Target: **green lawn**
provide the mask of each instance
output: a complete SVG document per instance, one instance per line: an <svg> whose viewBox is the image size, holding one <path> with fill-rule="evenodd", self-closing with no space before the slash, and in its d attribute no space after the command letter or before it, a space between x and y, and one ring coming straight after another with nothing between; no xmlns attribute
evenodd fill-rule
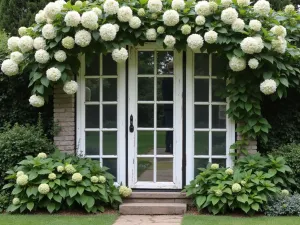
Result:
<svg viewBox="0 0 300 225"><path fill-rule="evenodd" d="M182 222L182 225L194 225L198 224L205 225L293 225L300 224L300 217L268 217L264 216L258 217L241 217L223 216L219 216L197 215L185 215Z"/></svg>
<svg viewBox="0 0 300 225"><path fill-rule="evenodd" d="M3 225L91 225L95 224L100 225L112 225L115 221L118 216L117 214L87 215L78 216L70 215L16 215L4 214L0 214L0 224Z"/></svg>

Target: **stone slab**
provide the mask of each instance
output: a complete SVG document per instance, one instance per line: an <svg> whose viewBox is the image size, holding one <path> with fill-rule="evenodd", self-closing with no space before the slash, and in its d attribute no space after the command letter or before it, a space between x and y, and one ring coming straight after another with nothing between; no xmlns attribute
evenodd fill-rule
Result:
<svg viewBox="0 0 300 225"><path fill-rule="evenodd" d="M152 216L146 215L121 215L114 224L115 225L179 225L181 224L182 216L176 215L163 215L157 216L150 215Z"/></svg>
<svg viewBox="0 0 300 225"><path fill-rule="evenodd" d="M187 208L187 205L183 203L154 203L150 202L152 203L125 203L121 204L119 210L120 214L127 215L181 215L185 213Z"/></svg>

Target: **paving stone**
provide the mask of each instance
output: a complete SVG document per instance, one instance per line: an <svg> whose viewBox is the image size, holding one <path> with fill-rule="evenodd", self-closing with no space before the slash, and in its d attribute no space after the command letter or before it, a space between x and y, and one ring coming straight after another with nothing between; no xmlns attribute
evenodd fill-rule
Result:
<svg viewBox="0 0 300 225"><path fill-rule="evenodd" d="M151 215L121 215L114 224L115 225L180 225L183 216L175 215L163 215L159 216L157 215L155 216Z"/></svg>

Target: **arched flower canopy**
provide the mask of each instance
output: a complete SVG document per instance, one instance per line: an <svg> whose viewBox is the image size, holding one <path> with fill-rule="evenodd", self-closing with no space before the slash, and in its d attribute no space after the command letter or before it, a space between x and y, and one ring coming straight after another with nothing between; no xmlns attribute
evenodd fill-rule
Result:
<svg viewBox="0 0 300 225"><path fill-rule="evenodd" d="M228 115L241 124L238 130L242 135L253 138L260 134L265 140L270 126L266 120L261 117L260 102L263 94L272 96L272 98L287 96L287 87L299 85L299 70L296 65L299 57L299 49L294 45L299 39L299 15L291 4L286 6L284 12L276 12L272 10L268 1L260 0L253 4L248 0L187 1L181 0L138 0L118 1L114 0L77 2L73 5L69 2L59 0L50 3L42 10L37 13L35 18L36 24L28 28L22 27L18 30L20 37L11 37L8 41L8 47L11 51L10 58L3 62L1 68L6 75L13 76L26 71L30 72L30 86L33 95L29 99L30 104L36 107L44 106L44 98L50 94L54 83L64 83L63 89L68 94L76 93L78 86L76 82L72 80L77 75L80 64L78 60L78 54L83 53L88 56L94 53L103 53L112 52L113 59L119 63L124 63L128 57L126 46L133 46L142 45L146 42L155 41L165 47L174 48L179 51L189 48L195 51L222 54L228 58L228 69L224 74L222 78L227 81L226 92L222 95L229 98L230 104ZM241 140L240 145L246 144Z"/></svg>

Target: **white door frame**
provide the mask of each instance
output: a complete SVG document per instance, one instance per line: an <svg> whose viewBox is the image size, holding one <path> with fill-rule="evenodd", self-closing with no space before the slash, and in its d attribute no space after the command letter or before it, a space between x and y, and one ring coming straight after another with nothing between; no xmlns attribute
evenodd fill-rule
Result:
<svg viewBox="0 0 300 225"><path fill-rule="evenodd" d="M138 50L148 50L152 51L159 50L167 50L155 43L147 43L143 46L133 47L129 47L129 65L128 88L128 125L130 125L130 115L133 115L134 132L132 133L128 131L128 185L133 188L156 189L182 189L182 125L182 101L183 81L182 53L174 51L174 87L173 100L174 104L173 119L174 128L173 135L173 157L176 157L173 161L173 182L147 182L137 181L137 89L137 70ZM156 144L156 136L154 140ZM156 169L154 163L154 171ZM173 51L171 48L170 51Z"/></svg>

